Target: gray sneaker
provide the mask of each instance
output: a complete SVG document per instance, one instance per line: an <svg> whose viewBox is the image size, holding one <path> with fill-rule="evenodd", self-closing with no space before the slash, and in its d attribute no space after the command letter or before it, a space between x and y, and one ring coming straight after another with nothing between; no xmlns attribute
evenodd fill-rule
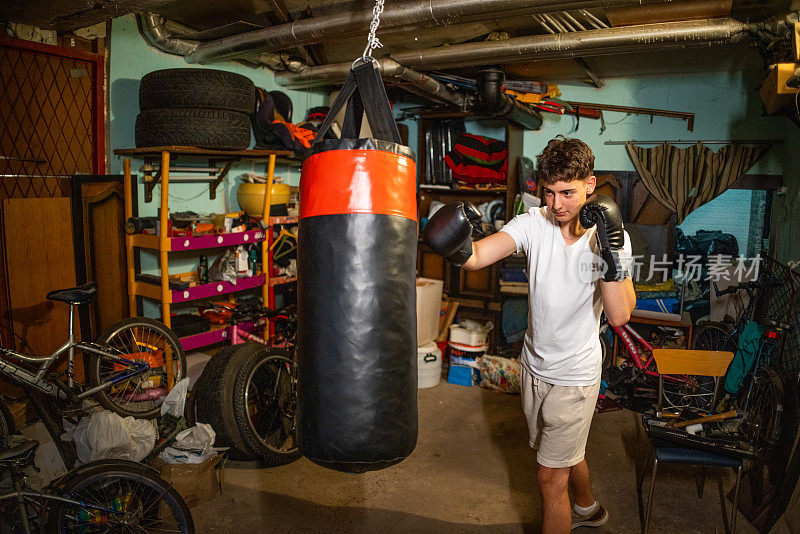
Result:
<svg viewBox="0 0 800 534"><path fill-rule="evenodd" d="M580 516L573 511L573 516L572 529L580 527L599 527L603 525L607 522L609 514L603 506L598 503L596 510L592 513L586 516Z"/></svg>

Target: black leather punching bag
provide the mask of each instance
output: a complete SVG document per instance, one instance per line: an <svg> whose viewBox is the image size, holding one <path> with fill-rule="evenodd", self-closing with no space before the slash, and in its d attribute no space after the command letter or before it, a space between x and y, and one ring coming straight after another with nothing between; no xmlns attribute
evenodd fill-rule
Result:
<svg viewBox="0 0 800 534"><path fill-rule="evenodd" d="M401 144L380 75L370 62L354 68L322 125L302 167L298 248L298 290L299 312L297 356L298 380L298 444L304 456L324 467L354 473L384 468L399 462L412 452L417 440L417 384L415 294L415 269L417 238L416 203L416 171L413 151ZM347 104L341 140L323 139L332 119ZM364 111L375 138L357 139Z"/></svg>

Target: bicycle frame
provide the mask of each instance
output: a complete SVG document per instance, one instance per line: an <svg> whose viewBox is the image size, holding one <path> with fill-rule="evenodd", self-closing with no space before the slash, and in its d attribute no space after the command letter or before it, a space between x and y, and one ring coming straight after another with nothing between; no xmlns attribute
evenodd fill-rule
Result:
<svg viewBox="0 0 800 534"><path fill-rule="evenodd" d="M51 355L44 357L25 355L12 350L0 347L0 375L5 376L24 386L32 387L48 395L62 399L82 399L121 381L141 373L149 369L149 365L132 361L109 353L92 344L80 342L76 344L72 339L66 342ZM74 352L76 348L86 353L91 353L110 361L126 365L131 369L127 373L121 371L120 375L97 386L78 393L68 393L56 383L47 379L46 374L58 357L68 351L68 386L71 390L74 386ZM8 357L17 359L34 365L38 364L38 368L34 373L7 360Z"/></svg>
<svg viewBox="0 0 800 534"><path fill-rule="evenodd" d="M265 345L274 346L280 348L289 348L289 340L279 344L272 344L262 338L243 328L240 328L237 323L233 323L231 330L231 345L235 345L243 343L246 341L251 341ZM253 330L269 325L266 317L261 317L253 323ZM288 316L282 315L272 316L272 320L288 320Z"/></svg>
<svg viewBox="0 0 800 534"><path fill-rule="evenodd" d="M678 375L661 375L656 371L651 370L650 367L654 362L653 349L659 347L654 347L649 343L628 323L620 327L609 325L624 343L628 354L628 359L632 361L638 370L648 376L655 377L663 376L665 380L677 383L690 383L691 381L687 377ZM634 339L640 343L646 350L646 352L640 350L636 345Z"/></svg>

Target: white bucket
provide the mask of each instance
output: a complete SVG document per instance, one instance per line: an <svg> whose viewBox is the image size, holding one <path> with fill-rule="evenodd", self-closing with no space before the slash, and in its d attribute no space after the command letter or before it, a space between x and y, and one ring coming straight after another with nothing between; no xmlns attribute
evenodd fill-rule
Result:
<svg viewBox="0 0 800 534"><path fill-rule="evenodd" d="M441 380L442 366L442 356L441 352L435 343L432 342L425 345L418 347L418 388L420 389L433 387L439 384Z"/></svg>

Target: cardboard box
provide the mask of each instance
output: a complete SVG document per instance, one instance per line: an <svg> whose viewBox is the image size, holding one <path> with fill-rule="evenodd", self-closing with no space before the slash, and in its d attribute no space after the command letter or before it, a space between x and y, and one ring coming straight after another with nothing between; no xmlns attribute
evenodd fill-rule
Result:
<svg viewBox="0 0 800 534"><path fill-rule="evenodd" d="M786 82L794 73L794 71L800 64L790 63L779 63L772 66L767 77L761 85L759 92L767 114L770 115L777 113L787 108L794 106L795 96L798 90L787 86Z"/></svg>
<svg viewBox="0 0 800 534"><path fill-rule="evenodd" d="M417 327L417 347L425 345L437 338L442 295L443 281L434 279L424 278L417 278L416 283L416 305Z"/></svg>
<svg viewBox="0 0 800 534"><path fill-rule="evenodd" d="M184 499L188 506L192 507L210 500L219 493L219 479L215 467L220 460L220 456L215 456L199 464L168 464L159 458L155 460L153 466L160 472L163 479L171 484Z"/></svg>

